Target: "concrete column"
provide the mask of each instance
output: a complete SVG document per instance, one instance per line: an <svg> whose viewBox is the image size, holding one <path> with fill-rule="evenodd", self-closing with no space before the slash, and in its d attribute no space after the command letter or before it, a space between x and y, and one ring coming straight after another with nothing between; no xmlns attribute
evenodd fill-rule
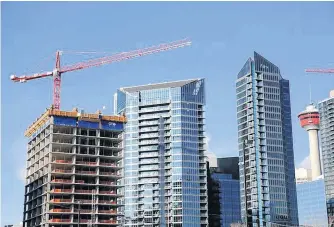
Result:
<svg viewBox="0 0 334 227"><path fill-rule="evenodd" d="M312 174L312 180L314 180L321 175L321 167L320 160L318 135L318 130L308 130L309 136L310 157Z"/></svg>

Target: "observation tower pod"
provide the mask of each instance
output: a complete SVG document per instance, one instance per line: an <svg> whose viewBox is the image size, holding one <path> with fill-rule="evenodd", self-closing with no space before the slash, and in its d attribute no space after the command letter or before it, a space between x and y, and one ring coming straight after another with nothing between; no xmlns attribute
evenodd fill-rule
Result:
<svg viewBox="0 0 334 227"><path fill-rule="evenodd" d="M310 156L311 166L312 176L312 180L314 180L321 175L320 153L319 150L319 141L318 134L320 121L320 117L318 109L312 104L311 104L306 107L306 110L305 110L298 115L298 117L300 121L301 127L305 129L308 133L309 137Z"/></svg>

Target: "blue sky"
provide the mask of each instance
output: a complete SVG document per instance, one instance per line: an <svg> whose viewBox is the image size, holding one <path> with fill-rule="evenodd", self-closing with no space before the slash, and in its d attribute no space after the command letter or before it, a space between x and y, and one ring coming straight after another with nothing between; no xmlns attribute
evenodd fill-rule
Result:
<svg viewBox="0 0 334 227"><path fill-rule="evenodd" d="M219 2L206 3L148 2L103 2L97 3L81 2L36 2L32 3L14 2L2 2L1 22L2 30L2 70L2 139L2 224L15 224L22 220L24 185L22 179L26 155L26 142L23 133L27 126L52 103L52 79L42 79L22 84L15 84L8 79L10 74L34 73L43 70L51 70L54 66L54 52L58 50L116 52L125 51L188 37L193 41L193 45L189 47L95 68L64 74L62 82L62 109L69 110L76 106L94 112L106 105L106 113L111 113L113 94L118 87L202 77L206 78L207 100L207 131L210 138L210 150L218 156L226 156L237 155L236 150L237 133L236 122L235 93L234 85L236 76L246 60L256 51L280 67L283 77L290 80L291 86L292 113L295 155L295 163L300 163L308 154L308 146L307 133L299 127L297 115L309 101L309 80L312 84L312 98L317 101L328 97L330 89L334 89L334 75L314 75L307 77L303 70L308 67L334 68L334 29L334 2L261 3ZM62 58L62 65L87 59L85 55L65 54Z"/></svg>

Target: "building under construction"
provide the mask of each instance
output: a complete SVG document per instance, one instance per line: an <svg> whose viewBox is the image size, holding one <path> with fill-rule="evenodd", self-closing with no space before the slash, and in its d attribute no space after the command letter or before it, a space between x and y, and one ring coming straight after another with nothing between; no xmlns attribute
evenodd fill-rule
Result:
<svg viewBox="0 0 334 227"><path fill-rule="evenodd" d="M120 180L122 176L122 153L123 129L126 118L122 116L105 116L100 113L92 114L81 113L76 109L69 111L59 111L51 107L30 126L25 133L25 137L29 137L27 159L27 171L26 178L23 225L24 227L47 226L61 227L84 226L117 226L122 224L122 200Z"/></svg>

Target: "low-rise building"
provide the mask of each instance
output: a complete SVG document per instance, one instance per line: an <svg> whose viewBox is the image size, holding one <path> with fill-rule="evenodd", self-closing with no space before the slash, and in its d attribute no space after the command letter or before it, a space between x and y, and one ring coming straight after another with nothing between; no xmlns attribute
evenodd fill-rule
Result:
<svg viewBox="0 0 334 227"><path fill-rule="evenodd" d="M313 180L314 181L305 182L297 184L297 193L298 205L299 221L300 225L318 227L327 227L327 219L326 204L325 187L324 180L322 176L320 176L319 179Z"/></svg>

